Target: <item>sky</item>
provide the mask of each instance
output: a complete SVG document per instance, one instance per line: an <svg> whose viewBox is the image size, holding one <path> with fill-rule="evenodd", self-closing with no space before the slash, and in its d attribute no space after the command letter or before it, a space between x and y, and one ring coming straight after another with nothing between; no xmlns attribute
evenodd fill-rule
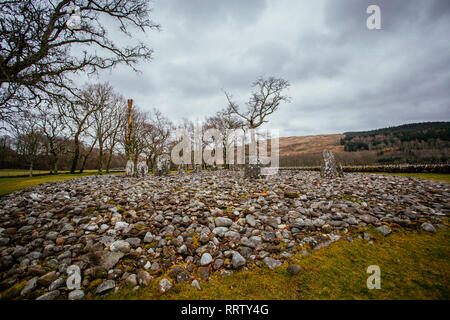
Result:
<svg viewBox="0 0 450 320"><path fill-rule="evenodd" d="M137 38L147 43L154 50L153 61L136 66L141 72L136 74L124 66L99 74L99 81L108 81L127 98L132 98L139 107L145 110L158 109L176 123L184 117L194 121L200 121L227 106L223 90L232 93L235 99L243 108L251 91L251 83L260 76L267 77L272 76L287 79L291 85L287 93L292 99L291 103L280 105L279 109L268 118L267 128L280 130L280 136L296 136L339 133L380 128L414 122L450 120L450 1L446 0L246 0L153 0L152 20L161 25L161 31L151 31L144 35L136 33ZM381 30L369 30L365 23L370 14L365 12L369 5L378 5L381 10ZM123 44L130 40L111 37Z"/></svg>

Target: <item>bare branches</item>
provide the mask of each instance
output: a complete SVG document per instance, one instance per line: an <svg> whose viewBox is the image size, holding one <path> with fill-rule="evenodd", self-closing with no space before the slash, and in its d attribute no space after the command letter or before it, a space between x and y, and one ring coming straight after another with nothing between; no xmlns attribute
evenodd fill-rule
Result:
<svg viewBox="0 0 450 320"><path fill-rule="evenodd" d="M131 38L135 29L143 32L159 29L159 25L152 22L149 17L151 11L148 1L140 0L47 0L36 1L19 0L15 1L0 1L0 119L5 120L9 110L21 107L16 101L25 97L36 103L42 94L51 94L60 89L65 90L70 89L69 75L78 72L94 73L101 69L107 69L124 63L136 71L136 65L139 61L151 59L153 51L147 45L136 41L126 46L119 46L109 36L115 32L111 28L112 23L105 24L106 18L113 18L122 33ZM73 5L80 7L81 23L79 29L70 29L67 24L70 16L66 9ZM80 53L74 55L73 48Z"/></svg>
<svg viewBox="0 0 450 320"><path fill-rule="evenodd" d="M274 113L282 102L290 102L291 98L283 93L290 85L288 81L281 78L270 77L267 79L260 77L251 85L254 89L247 103L246 104L247 108L245 111L241 111L236 103L232 101L232 95L226 92L225 93L228 103L228 107L227 112L237 115L246 121L249 128L253 129L258 127L267 121L266 119L270 114Z"/></svg>

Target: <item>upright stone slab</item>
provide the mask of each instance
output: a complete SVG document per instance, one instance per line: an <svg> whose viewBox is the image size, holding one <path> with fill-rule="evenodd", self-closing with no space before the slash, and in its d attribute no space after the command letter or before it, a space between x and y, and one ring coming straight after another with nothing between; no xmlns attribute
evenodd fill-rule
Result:
<svg viewBox="0 0 450 320"><path fill-rule="evenodd" d="M148 167L145 161L139 161L137 165L137 176L139 177L143 177L147 176L148 172Z"/></svg>
<svg viewBox="0 0 450 320"><path fill-rule="evenodd" d="M154 174L156 176L165 176L170 174L170 157L167 155L162 155L158 157L156 161L156 166Z"/></svg>
<svg viewBox="0 0 450 320"><path fill-rule="evenodd" d="M323 157L321 169L321 177L329 179L331 179L335 178L339 176L338 170L335 158L332 152L328 150L324 150L323 153Z"/></svg>
<svg viewBox="0 0 450 320"><path fill-rule="evenodd" d="M193 169L192 173L200 173L201 171L201 165L197 164L195 164Z"/></svg>
<svg viewBox="0 0 450 320"><path fill-rule="evenodd" d="M250 161L250 158L249 161L251 163L246 163L244 169L244 177L247 178L255 179L256 178L261 178L261 169L263 166L263 165L259 158L256 158L252 160L254 161Z"/></svg>
<svg viewBox="0 0 450 320"><path fill-rule="evenodd" d="M128 160L126 166L126 176L130 176L130 177L134 176L134 162L132 160Z"/></svg>
<svg viewBox="0 0 450 320"><path fill-rule="evenodd" d="M180 175L184 175L185 171L184 170L184 165L182 164L180 164L177 169L177 174Z"/></svg>
<svg viewBox="0 0 450 320"><path fill-rule="evenodd" d="M339 177L343 177L344 175L344 173L342 165L339 161L337 164L337 172Z"/></svg>
<svg viewBox="0 0 450 320"><path fill-rule="evenodd" d="M240 171L241 169L241 165L237 164L230 164L229 166L229 170L234 171Z"/></svg>

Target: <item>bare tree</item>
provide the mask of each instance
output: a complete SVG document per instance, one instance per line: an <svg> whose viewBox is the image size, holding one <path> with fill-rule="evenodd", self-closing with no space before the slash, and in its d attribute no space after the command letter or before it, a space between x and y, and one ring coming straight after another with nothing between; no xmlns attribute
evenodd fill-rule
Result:
<svg viewBox="0 0 450 320"><path fill-rule="evenodd" d="M226 151L231 143L232 143L229 139L231 130L240 129L244 128L245 122L238 116L234 114L229 112L225 109L219 111L214 115L206 119L205 123L207 128L213 128L217 129L220 133L220 138L222 142L223 154L223 163L227 165L227 155Z"/></svg>
<svg viewBox="0 0 450 320"><path fill-rule="evenodd" d="M95 137L88 143L81 143L80 146L80 162L81 164L79 169L79 173L82 174L86 166L87 161L93 150L97 142L97 137Z"/></svg>
<svg viewBox="0 0 450 320"><path fill-rule="evenodd" d="M132 39L137 30L144 33L150 30L159 29L159 25L152 22L149 16L151 9L148 1L140 0L45 0L38 1L19 0L1 0L0 8L0 120L7 120L12 110L21 108L25 99L33 101L33 105L40 103L46 94L59 95L59 90L66 90L75 93L71 86L70 76L77 72L94 73L101 69L108 69L120 64L126 64L134 70L137 63L142 60L150 60L153 52L145 43L128 41L126 46L119 46L111 37L117 32L111 28L116 27L115 23L119 25L120 32ZM73 25L74 18L79 19Z"/></svg>
<svg viewBox="0 0 450 320"><path fill-rule="evenodd" d="M50 156L50 173L58 174L58 163L59 157L67 148L68 137L65 134L66 127L61 115L56 108L51 104L48 109L39 111L38 120L38 126L43 135L44 139L44 145L48 155Z"/></svg>
<svg viewBox="0 0 450 320"><path fill-rule="evenodd" d="M75 101L63 100L58 104L59 112L62 114L66 124L71 133L73 140L73 151L72 149L73 156L70 172L74 174L80 158L80 145L82 136L92 124L92 115L98 107L98 105L92 105L88 103L89 99L89 94L87 91L88 85L82 92L82 99ZM91 148L87 150L93 150Z"/></svg>
<svg viewBox="0 0 450 320"><path fill-rule="evenodd" d="M261 77L252 84L252 88L255 88L246 104L246 110L241 111L238 104L232 101L232 95L224 91L228 102L228 111L233 114L235 114L245 120L249 129L254 129L260 126L264 123L269 122L266 119L269 115L276 111L281 102L290 102L291 98L283 93L290 85L288 81L280 78L269 77L267 80Z"/></svg>
<svg viewBox="0 0 450 320"><path fill-rule="evenodd" d="M134 168L137 168L137 164L139 159L143 154L147 144L145 138L146 129L146 125L148 120L148 114L140 110L135 105L131 110L131 117L128 121L128 123L126 126L122 126L122 143L127 155L127 160L134 162ZM138 173L135 169L133 174ZM130 123L132 126L132 130L130 130Z"/></svg>
<svg viewBox="0 0 450 320"><path fill-rule="evenodd" d="M116 150L121 138L120 137L121 132L126 126L126 101L122 96L118 96L116 102L117 106L114 111L111 115L110 128L110 133L107 138L105 144L105 148L107 149L106 168L106 172L109 173L112 159L113 155Z"/></svg>
<svg viewBox="0 0 450 320"><path fill-rule="evenodd" d="M102 174L105 152L105 148L108 140L113 136L117 135L117 131L120 125L120 118L119 113L123 111L123 99L119 95L115 93L113 87L107 83L102 84L96 84L88 86L85 90L86 103L90 105L90 109L94 110L92 113L92 137L97 142L98 152L97 165L98 173ZM114 148L115 141L108 141L112 144L110 147Z"/></svg>
<svg viewBox="0 0 450 320"><path fill-rule="evenodd" d="M42 150L42 135L39 129L37 118L36 116L26 111L20 118L16 119L13 125L13 129L15 134L16 148L19 155L23 156L28 163L29 167L29 176L32 177L33 173L33 167L35 162L38 155Z"/></svg>
<svg viewBox="0 0 450 320"><path fill-rule="evenodd" d="M225 91L225 93L228 103L228 107L227 111L240 117L245 121L248 129L251 129L251 146L256 147L256 138L253 130L260 126L264 123L268 122L267 117L276 111L282 102L290 102L291 98L283 92L291 86L288 81L281 78L270 77L266 79L260 77L251 85L254 89L246 105L246 109L240 110L239 105L232 100L232 95ZM256 148L253 152L256 154Z"/></svg>
<svg viewBox="0 0 450 320"><path fill-rule="evenodd" d="M149 168L153 168L156 163L157 157L163 154L168 152L172 130L174 126L170 120L162 114L159 110L153 109L153 110L149 117L149 121L144 124L144 134L145 146L144 153L146 154L147 162Z"/></svg>

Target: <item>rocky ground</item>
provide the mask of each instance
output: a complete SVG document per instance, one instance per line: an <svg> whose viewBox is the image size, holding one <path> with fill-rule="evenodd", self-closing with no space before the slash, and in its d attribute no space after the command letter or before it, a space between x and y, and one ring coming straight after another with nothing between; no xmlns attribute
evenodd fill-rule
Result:
<svg viewBox="0 0 450 320"><path fill-rule="evenodd" d="M2 299L79 299L109 292L125 285L137 288L146 286L157 279L162 292L181 282L191 282L195 290L200 289L201 281L207 281L211 273L229 274L254 264L275 268L295 253L319 249L341 238L351 242L353 237L362 237L370 242L369 234L358 231L361 226L373 225L386 236L397 228L413 228L433 232L438 228L445 228L441 221L450 214L450 185L405 177L362 174L345 174L344 178L322 179L318 172L284 172L265 179L245 180L239 172L215 171L164 177L129 178L121 176L92 176L37 186L0 198L0 261L1 277L0 290ZM79 289L69 288L68 271L79 266L81 282ZM294 273L299 272L295 265L290 265L288 271Z"/></svg>

